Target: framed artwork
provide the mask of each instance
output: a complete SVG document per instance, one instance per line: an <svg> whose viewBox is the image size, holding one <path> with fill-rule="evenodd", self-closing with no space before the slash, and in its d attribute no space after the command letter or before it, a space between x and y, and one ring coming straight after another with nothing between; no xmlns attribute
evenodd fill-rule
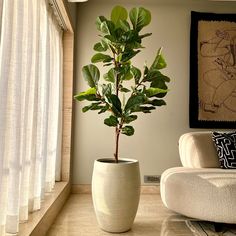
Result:
<svg viewBox="0 0 236 236"><path fill-rule="evenodd" d="M232 128L236 129L236 14L223 14L207 13L191 12L190 54L190 99L189 106L190 116L189 114L191 128Z"/></svg>

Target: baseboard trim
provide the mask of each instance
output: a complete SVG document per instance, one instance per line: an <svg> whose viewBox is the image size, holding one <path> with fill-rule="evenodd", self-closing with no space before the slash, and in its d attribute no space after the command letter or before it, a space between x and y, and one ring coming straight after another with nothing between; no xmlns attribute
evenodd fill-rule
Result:
<svg viewBox="0 0 236 236"><path fill-rule="evenodd" d="M91 185L87 184L73 184L71 188L71 193L74 194L91 194ZM158 185L142 185L141 188L141 194L160 194L160 186Z"/></svg>

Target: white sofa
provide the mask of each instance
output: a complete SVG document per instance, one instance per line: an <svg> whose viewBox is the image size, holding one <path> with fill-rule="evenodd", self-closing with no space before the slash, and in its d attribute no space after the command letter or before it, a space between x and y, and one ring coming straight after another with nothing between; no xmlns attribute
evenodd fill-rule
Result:
<svg viewBox="0 0 236 236"><path fill-rule="evenodd" d="M211 132L193 132L181 135L179 142L179 151L180 157L183 167L170 168L163 173L161 179L161 197L163 202L166 207L176 212L189 217L214 222L236 224L236 170L230 169L221 169L219 163L217 152L211 137Z"/></svg>

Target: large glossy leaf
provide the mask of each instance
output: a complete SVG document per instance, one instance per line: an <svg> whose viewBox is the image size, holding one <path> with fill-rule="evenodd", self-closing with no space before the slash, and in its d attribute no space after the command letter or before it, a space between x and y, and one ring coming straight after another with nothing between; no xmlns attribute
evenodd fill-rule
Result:
<svg viewBox="0 0 236 236"><path fill-rule="evenodd" d="M125 44L131 44L129 43L134 44L135 42L137 43L141 43L141 41L140 36L139 36L137 31L133 30L130 30L124 33L122 33L122 37L121 37L123 42L127 43Z"/></svg>
<svg viewBox="0 0 236 236"><path fill-rule="evenodd" d="M100 102L96 102L98 103L93 103L89 105L82 108L83 113L84 112L87 112L89 110L99 110L103 108L103 106L99 105L102 103Z"/></svg>
<svg viewBox="0 0 236 236"><path fill-rule="evenodd" d="M125 112L129 112L127 111L131 110L137 106L142 105L145 100L143 95L132 95L128 100L124 109L125 109Z"/></svg>
<svg viewBox="0 0 236 236"><path fill-rule="evenodd" d="M154 79L151 83L151 87L158 88L162 89L167 90L168 87L167 86L165 83L165 81L161 79L155 78L157 79Z"/></svg>
<svg viewBox="0 0 236 236"><path fill-rule="evenodd" d="M97 53L91 58L91 62L93 63L102 62L109 62L113 60L113 58L108 55L106 55L101 53Z"/></svg>
<svg viewBox="0 0 236 236"><path fill-rule="evenodd" d="M153 106L139 106L137 107L133 109L132 108L132 113L135 112L152 113L151 112L151 111L157 109Z"/></svg>
<svg viewBox="0 0 236 236"><path fill-rule="evenodd" d="M132 23L134 29L138 31L139 31L144 27L148 25L151 21L151 12L146 9L142 7L136 7L131 10L129 14L129 17Z"/></svg>
<svg viewBox="0 0 236 236"><path fill-rule="evenodd" d="M123 79L121 80L130 80L134 77L133 76L129 70L128 72L124 74L121 78Z"/></svg>
<svg viewBox="0 0 236 236"><path fill-rule="evenodd" d="M130 30L130 26L128 22L125 20L120 20L119 23L122 30L126 32Z"/></svg>
<svg viewBox="0 0 236 236"><path fill-rule="evenodd" d="M141 51L139 50L135 50L137 51L131 50L127 51L125 51L122 55L121 61L123 62L127 62L128 61L132 58Z"/></svg>
<svg viewBox="0 0 236 236"><path fill-rule="evenodd" d="M129 80L133 78L133 74L132 76L130 69L130 65L128 63L124 65L123 66L116 69L116 73L118 74L120 79L123 80Z"/></svg>
<svg viewBox="0 0 236 236"><path fill-rule="evenodd" d="M86 81L87 81L88 85L92 88L97 87L97 83L98 83L100 77L100 73L98 68L94 65L93 64L89 64L89 65L84 66L82 69L83 76Z"/></svg>
<svg viewBox="0 0 236 236"><path fill-rule="evenodd" d="M152 81L150 86L155 88L159 88L167 91L163 93L159 93L155 95L155 97L160 98L161 98L165 97L168 91L168 88L164 81L160 79L156 79Z"/></svg>
<svg viewBox="0 0 236 236"><path fill-rule="evenodd" d="M124 134L128 136L132 136L134 133L134 128L131 126L126 126L122 128L122 134Z"/></svg>
<svg viewBox="0 0 236 236"><path fill-rule="evenodd" d="M101 25L101 31L106 34L114 35L115 26L113 22L108 20L106 20L102 22Z"/></svg>
<svg viewBox="0 0 236 236"><path fill-rule="evenodd" d="M144 81L143 79L144 82L147 81L151 82L156 81L170 82L170 81L169 77L166 76L162 74L159 70L155 69L150 69L145 77ZM154 87L156 86L151 86Z"/></svg>
<svg viewBox="0 0 236 236"><path fill-rule="evenodd" d="M124 87L122 87L119 89L120 91L125 93L130 92L130 90Z"/></svg>
<svg viewBox="0 0 236 236"><path fill-rule="evenodd" d="M124 123L128 123L127 124L132 122L136 120L138 117L137 115L129 115L131 116L126 116L124 119Z"/></svg>
<svg viewBox="0 0 236 236"><path fill-rule="evenodd" d="M103 40L102 42L99 42L95 44L93 48L95 51L102 52L106 51L108 48L108 47L107 43Z"/></svg>
<svg viewBox="0 0 236 236"><path fill-rule="evenodd" d="M151 70L148 70L148 71L145 76L143 80L143 82L149 81L150 82L154 80L156 77L157 79L157 77L160 72L157 70L153 70L155 69Z"/></svg>
<svg viewBox="0 0 236 236"><path fill-rule="evenodd" d="M101 16L97 17L97 18L95 23L98 30L101 31L101 26L102 22L103 22L107 20L104 16Z"/></svg>
<svg viewBox="0 0 236 236"><path fill-rule="evenodd" d="M164 89L150 87L150 88L145 90L145 95L146 93L147 97L151 97L161 93L165 93L168 91Z"/></svg>
<svg viewBox="0 0 236 236"><path fill-rule="evenodd" d="M118 124L119 123L117 118L116 117L111 115L108 119L107 117L104 121L104 125L105 124L108 126L112 127L116 127Z"/></svg>
<svg viewBox="0 0 236 236"><path fill-rule="evenodd" d="M166 84L165 83L164 79L161 79L157 78L152 81L150 86L155 88L159 88L167 91L164 93L160 93L155 95L155 97L161 98L165 97L168 91L168 88ZM169 79L168 76L167 78Z"/></svg>
<svg viewBox="0 0 236 236"><path fill-rule="evenodd" d="M115 82L116 74L115 70L112 68L107 72L109 73L104 74L103 78L107 81L114 83Z"/></svg>
<svg viewBox="0 0 236 236"><path fill-rule="evenodd" d="M111 84L103 84L102 87L102 92L103 96L107 96L111 95L111 89L112 91Z"/></svg>
<svg viewBox="0 0 236 236"><path fill-rule="evenodd" d="M151 71L153 69L155 69L159 70L165 68L167 65L163 56L161 53L162 52L162 48L161 47L158 51L154 61L151 67L150 66Z"/></svg>
<svg viewBox="0 0 236 236"><path fill-rule="evenodd" d="M120 6L116 6L112 9L111 16L111 20L118 28L120 25L120 20L126 20L128 16L128 12L127 11L124 7Z"/></svg>
<svg viewBox="0 0 236 236"><path fill-rule="evenodd" d="M111 108L113 112L116 116L121 116L122 113L121 104L120 100L118 96L114 94L112 94L108 96L107 97L112 106L111 107Z"/></svg>
<svg viewBox="0 0 236 236"><path fill-rule="evenodd" d="M107 103L104 107L103 105L103 109L102 107L101 110L97 113L100 114L106 112L108 109L109 111L109 107L110 108L108 104Z"/></svg>
<svg viewBox="0 0 236 236"><path fill-rule="evenodd" d="M144 74L146 77L147 73L148 75L149 69L146 64L144 67Z"/></svg>
<svg viewBox="0 0 236 236"><path fill-rule="evenodd" d="M141 76L141 71L137 68L133 66L131 69L131 73L132 73L135 80L135 83L138 84L140 80Z"/></svg>
<svg viewBox="0 0 236 236"><path fill-rule="evenodd" d="M166 102L164 100L160 99L153 99L155 100L151 100L147 102L149 104L155 106L161 106L166 105Z"/></svg>
<svg viewBox="0 0 236 236"><path fill-rule="evenodd" d="M103 37L108 40L112 43L116 43L117 41L116 37L115 37L111 35L108 34Z"/></svg>
<svg viewBox="0 0 236 236"><path fill-rule="evenodd" d="M86 91L80 93L74 96L75 99L79 101L87 100L90 101L96 101L100 100L96 97L96 91L97 91L95 87L94 88L90 88Z"/></svg>

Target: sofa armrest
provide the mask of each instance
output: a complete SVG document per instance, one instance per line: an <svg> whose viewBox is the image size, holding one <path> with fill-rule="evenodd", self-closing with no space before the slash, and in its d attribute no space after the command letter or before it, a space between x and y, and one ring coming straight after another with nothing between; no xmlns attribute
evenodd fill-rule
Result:
<svg viewBox="0 0 236 236"><path fill-rule="evenodd" d="M182 135L179 140L179 151L180 157L183 167L200 168L216 168L220 167L219 159L217 153L216 149L212 140L211 133L212 132L190 132L192 133L187 133Z"/></svg>

